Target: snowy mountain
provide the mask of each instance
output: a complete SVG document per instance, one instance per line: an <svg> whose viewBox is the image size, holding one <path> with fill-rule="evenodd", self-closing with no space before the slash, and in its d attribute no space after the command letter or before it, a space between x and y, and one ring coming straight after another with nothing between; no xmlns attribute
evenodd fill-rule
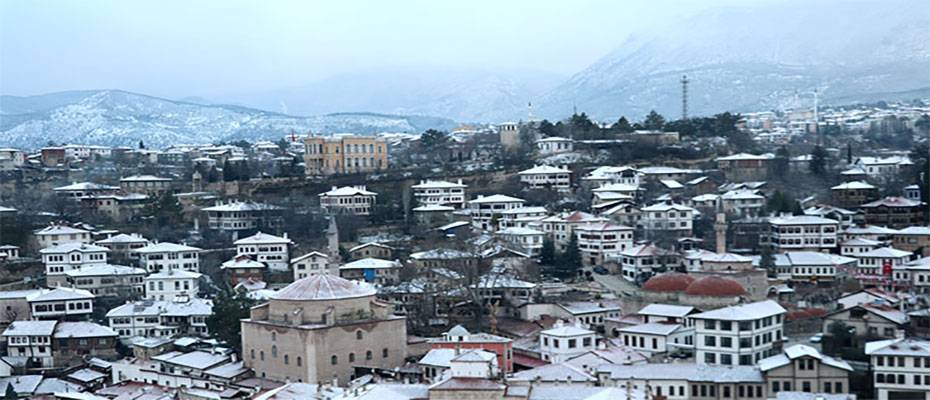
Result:
<svg viewBox="0 0 930 400"><path fill-rule="evenodd" d="M691 116L726 111L749 111L812 104L810 91L818 89L826 103L834 100L848 102L870 99L879 93L887 99L912 95L914 90L930 88L930 6L923 2L891 1L882 4L835 0L831 1L778 3L766 6L714 9L695 16L683 23L657 29L651 34L631 38L616 50L555 88L539 101L541 115L563 116L571 113L573 105L599 118L614 119L622 114L639 119L652 109L676 119L681 113L681 76L689 77L689 107Z"/></svg>
<svg viewBox="0 0 930 400"><path fill-rule="evenodd" d="M436 115L467 122L472 121L492 122L527 117L527 102L538 97L565 80L564 76L533 70L515 70L493 71L464 67L387 67L341 74L297 88L237 94L224 98L226 102L296 115L312 115L350 111L365 111L403 115Z"/></svg>
<svg viewBox="0 0 930 400"><path fill-rule="evenodd" d="M300 117L237 106L223 105L209 105L170 100L117 90L64 92L26 97L0 96L0 147L38 148L50 142L133 146L142 140L150 147L160 147L180 143L212 143L233 140L277 139L291 132L305 134L308 130L319 133L351 132L356 133L400 132L420 132L428 128L450 129L453 125L452 121L440 118L399 116L368 113L345 113L306 117Z"/></svg>

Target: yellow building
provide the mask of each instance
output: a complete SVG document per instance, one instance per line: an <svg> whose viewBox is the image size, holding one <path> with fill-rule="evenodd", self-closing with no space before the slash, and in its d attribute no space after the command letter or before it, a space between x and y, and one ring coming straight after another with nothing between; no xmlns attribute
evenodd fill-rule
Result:
<svg viewBox="0 0 930 400"><path fill-rule="evenodd" d="M371 172L388 168L388 145L384 139L372 136L350 136L318 137L312 136L305 139L305 170L307 175L324 175L350 173Z"/></svg>

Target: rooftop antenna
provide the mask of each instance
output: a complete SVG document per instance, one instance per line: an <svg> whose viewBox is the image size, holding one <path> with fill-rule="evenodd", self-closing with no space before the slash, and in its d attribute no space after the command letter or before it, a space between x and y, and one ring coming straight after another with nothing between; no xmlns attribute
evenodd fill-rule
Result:
<svg viewBox="0 0 930 400"><path fill-rule="evenodd" d="M684 120L688 118L688 85L689 81L686 75L683 75L680 82L682 86L682 119Z"/></svg>

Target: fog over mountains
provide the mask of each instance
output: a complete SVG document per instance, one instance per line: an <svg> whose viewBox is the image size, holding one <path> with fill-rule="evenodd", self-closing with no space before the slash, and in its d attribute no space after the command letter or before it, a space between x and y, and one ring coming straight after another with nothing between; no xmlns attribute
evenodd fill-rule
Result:
<svg viewBox="0 0 930 400"><path fill-rule="evenodd" d="M192 92L182 100L169 100L115 90L67 92L25 97L3 96L0 100L0 145L35 147L50 141L132 145L144 137L151 145L243 139L276 138L291 131L342 132L417 132L430 127L449 129L456 122L493 122L526 119L530 101L536 116L559 120L571 114L574 107L601 120L614 120L622 114L637 120L653 108L671 118L681 117L681 75L690 77L690 115L705 115L725 111L741 112L811 105L811 91L817 88L824 103L851 103L861 101L908 99L930 96L930 5L917 1L860 2L836 0L708 10L680 23L657 27L619 43L616 50L571 76L546 73L543 59L538 69L498 70L463 67L386 67L374 65L293 88L240 93L205 99ZM411 117L407 115L433 116L438 118Z"/></svg>

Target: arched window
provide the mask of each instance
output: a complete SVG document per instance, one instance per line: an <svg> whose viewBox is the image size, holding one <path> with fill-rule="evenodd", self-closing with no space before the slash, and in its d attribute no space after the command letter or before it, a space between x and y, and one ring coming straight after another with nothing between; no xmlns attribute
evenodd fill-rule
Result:
<svg viewBox="0 0 930 400"><path fill-rule="evenodd" d="M333 365L337 365L338 363L338 357L335 355L334 354L331 358L331 364Z"/></svg>
<svg viewBox="0 0 930 400"><path fill-rule="evenodd" d="M275 358L276 358L278 354L276 345L273 345L271 349L272 353L272 357Z"/></svg>
<svg viewBox="0 0 930 400"><path fill-rule="evenodd" d="M363 332L361 330L357 330L356 333L356 339L358 340L362 340L363 338Z"/></svg>
<svg viewBox="0 0 930 400"><path fill-rule="evenodd" d="M387 348L383 348L382 352L382 356L383 358L387 358L389 354L389 350Z"/></svg>
<svg viewBox="0 0 930 400"><path fill-rule="evenodd" d="M299 355L296 360L297 366L302 366L302 359Z"/></svg>
<svg viewBox="0 0 930 400"><path fill-rule="evenodd" d="M260 360L262 360L263 362L264 358L264 352L262 351L260 351Z"/></svg>
<svg viewBox="0 0 930 400"><path fill-rule="evenodd" d="M276 332L272 332L271 335L271 339L272 341L276 341Z"/></svg>
<svg viewBox="0 0 930 400"><path fill-rule="evenodd" d="M254 349L251 349L250 351L250 355L251 359L255 360L255 353Z"/></svg>
<svg viewBox="0 0 930 400"><path fill-rule="evenodd" d="M367 352L366 350L366 360L371 360L373 359L373 355L372 351L368 350Z"/></svg>
<svg viewBox="0 0 930 400"><path fill-rule="evenodd" d="M284 361L284 364L287 365L289 364L289 358L287 354L286 353L283 357Z"/></svg>
<svg viewBox="0 0 930 400"><path fill-rule="evenodd" d="M349 362L354 362L355 360L355 354L350 352L348 358Z"/></svg>

